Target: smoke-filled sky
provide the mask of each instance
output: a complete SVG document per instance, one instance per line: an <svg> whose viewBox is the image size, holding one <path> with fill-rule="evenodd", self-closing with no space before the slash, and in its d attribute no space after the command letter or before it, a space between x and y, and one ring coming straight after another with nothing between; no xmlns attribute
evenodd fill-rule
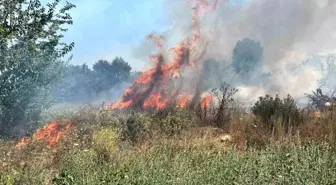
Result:
<svg viewBox="0 0 336 185"><path fill-rule="evenodd" d="M261 71L268 72L273 75L266 84L254 87L248 86L240 87L242 96L248 97L252 94L255 96L267 93L279 93L283 95L289 93L295 96L300 96L318 86L317 81L322 75L314 66L306 65L302 67L301 63L311 57L336 51L336 0L235 0L219 0L218 8L201 19L202 38L210 43L206 49L205 57L221 59L225 58L230 60L234 46L240 40L246 37L259 41L264 49L263 65ZM77 7L72 14L75 23L66 35L66 39L75 42L74 56L73 63L78 64L84 63L91 64L100 59L112 59L116 56L122 56L136 69L141 69L147 63L146 59L151 49L142 43L144 38L148 33L155 32L164 33L167 43L171 45L184 38L190 30L191 20L191 10L186 0L149 0L145 1L133 0L124 1L110 0L72 0Z"/></svg>
<svg viewBox="0 0 336 185"><path fill-rule="evenodd" d="M203 31L203 38L210 43L207 49L206 56L210 57L231 59L233 49L238 41L246 37L251 38L260 42L264 49L264 55L262 69L257 72L257 76L261 72L268 72L273 75L266 80L262 80L260 86L243 86L239 87L241 96L250 99L254 96L263 95L267 93L274 94L279 94L284 96L288 93L295 97L302 97L304 94L313 90L318 86L317 82L323 74L318 71L315 66L307 65L302 65L302 62L314 56L329 53L334 53L336 49L336 0L250 0L242 6L231 6L227 3L219 3L216 11L205 16L201 22L201 28ZM171 5L169 16L176 20L179 18L177 24L179 24L170 34L172 38L183 36L183 31L188 29L190 18L186 12L188 5L177 0L172 0L167 4ZM335 81L333 78L328 81ZM223 71L223 75L227 74ZM234 80L230 82L234 84Z"/></svg>

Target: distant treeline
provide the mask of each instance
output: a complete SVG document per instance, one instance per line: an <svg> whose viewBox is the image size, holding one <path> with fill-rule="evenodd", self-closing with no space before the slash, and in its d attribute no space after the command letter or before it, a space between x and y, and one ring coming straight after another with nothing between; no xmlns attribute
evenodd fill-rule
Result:
<svg viewBox="0 0 336 185"><path fill-rule="evenodd" d="M70 102L74 103L79 102L87 103L99 97L102 93L106 93L110 91L110 90L124 82L132 82L141 72L133 72L131 67L124 59L120 57L116 57L113 61L101 60L97 61L93 66L91 70L87 64L77 65L67 65L64 69L61 79L58 83L56 83L52 89L52 95L58 103L63 102Z"/></svg>

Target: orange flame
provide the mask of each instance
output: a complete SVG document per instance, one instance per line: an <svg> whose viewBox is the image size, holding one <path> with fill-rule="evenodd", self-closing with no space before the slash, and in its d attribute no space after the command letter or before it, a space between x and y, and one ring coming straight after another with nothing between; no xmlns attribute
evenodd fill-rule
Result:
<svg viewBox="0 0 336 185"><path fill-rule="evenodd" d="M25 137L21 138L21 139L15 146L16 148L20 148L25 145L29 143L30 142L30 138L28 137Z"/></svg>
<svg viewBox="0 0 336 185"><path fill-rule="evenodd" d="M202 109L204 110L207 109L205 108L209 106L209 104L213 102L213 96L211 94L207 93L205 94L203 94L201 98L200 104Z"/></svg>
<svg viewBox="0 0 336 185"><path fill-rule="evenodd" d="M190 99L188 95L183 95L185 96L181 96L177 99L177 103L178 107L182 108L186 108L187 106L190 101Z"/></svg>
<svg viewBox="0 0 336 185"><path fill-rule="evenodd" d="M151 94L146 100L143 105L145 107L143 108L148 108L152 107L157 109L161 109L165 108L168 103L168 99L163 99L161 95L157 94Z"/></svg>
<svg viewBox="0 0 336 185"><path fill-rule="evenodd" d="M48 144L48 146L52 146L56 144L59 139L68 131L70 127L70 123L65 124L61 124L63 123L59 121L52 121L52 122L39 129L33 134L32 138L27 137L23 137L16 145L15 147L18 148L22 147L24 145L28 144L31 140L42 141L46 141Z"/></svg>
<svg viewBox="0 0 336 185"><path fill-rule="evenodd" d="M120 101L108 107L115 109L124 109L133 106L139 106L143 108L152 108L161 109L165 108L168 104L176 101L180 107L186 107L189 102L190 102L188 97L178 97L181 86L176 85L172 80L179 79L183 79L181 72L186 67L198 67L198 59L192 59L191 56L192 49L199 39L201 34L199 21L199 17L203 15L207 12L215 9L219 0L215 0L212 4L204 0L195 0L189 3L193 6L192 13L192 36L184 42L179 43L176 47L170 49L170 50L174 56L172 60L167 63L165 63L163 55L164 37L153 34L148 35L147 38L152 40L154 43L160 50L159 54L152 56L151 59L154 63L154 67L142 73L142 74L134 83L130 88L126 89Z"/></svg>

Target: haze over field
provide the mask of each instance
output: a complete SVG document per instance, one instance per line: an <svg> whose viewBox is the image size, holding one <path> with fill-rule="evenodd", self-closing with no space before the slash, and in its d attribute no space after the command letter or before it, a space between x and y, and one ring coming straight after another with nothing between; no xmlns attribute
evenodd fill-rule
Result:
<svg viewBox="0 0 336 185"><path fill-rule="evenodd" d="M197 46L198 51L205 51L202 60L211 59L220 60L224 59L227 64L231 63L233 50L237 42L247 37L261 43L263 50L262 64L255 72L253 85L237 83L236 76L232 70L223 71L223 80L240 89L239 97L243 100L257 97L267 93L284 95L288 93L297 98L302 98L306 92L313 90L319 86L318 80L325 76L314 62L322 62L327 54L335 52L336 24L334 20L336 2L328 0L286 0L282 1L270 0L230 1L218 0L217 9L200 17L201 41ZM153 66L148 57L157 52L155 46L146 40L142 41L148 33L156 32L165 36L166 48L174 47L177 43L190 36L192 21L191 23L192 10L187 1L173 0L166 1L162 0L154 0L146 3L139 3L133 2L120 5L116 2L103 1L92 4L85 1L77 1L78 9L74 9L74 28L66 35L68 39L75 39L77 48L74 49L74 63L89 62L87 58L96 59L104 58L109 60L117 55L124 57L134 69L147 69ZM83 17L78 15L88 4L102 10L98 13L88 12ZM332 89L335 84L329 82L326 87ZM121 13L120 19L109 15ZM125 6L122 10L116 7ZM311 62L303 64L307 59ZM83 25L90 28L85 30ZM262 73L271 75L261 76ZM85 52L89 48L94 50ZM87 60L80 60L83 56ZM204 45L205 41L209 44ZM89 42L93 44L84 44Z"/></svg>

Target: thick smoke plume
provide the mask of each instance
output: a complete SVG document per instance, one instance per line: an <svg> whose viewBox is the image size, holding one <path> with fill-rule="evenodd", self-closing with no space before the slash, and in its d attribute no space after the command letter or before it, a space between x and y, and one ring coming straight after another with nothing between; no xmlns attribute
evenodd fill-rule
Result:
<svg viewBox="0 0 336 185"><path fill-rule="evenodd" d="M249 38L260 42L264 50L261 68L255 72L255 79L259 85L246 85L235 84L236 80L233 70L228 69L223 72L223 80L233 85L239 85L241 99L254 99L266 93L284 95L288 93L295 97L300 98L307 92L317 87L317 80L322 77L320 71L315 66L303 64L303 61L310 59L316 55L324 55L328 53L336 51L336 23L335 19L336 1L332 0L251 0L245 3L235 4L231 1L218 1L217 8L213 13L205 15L200 21L200 26L203 43L208 43L204 46L206 51L203 58L226 59L227 64L231 62L233 50L237 42L245 38ZM167 9L167 14L172 22L173 26L167 35L171 42L173 44L182 39L190 32L190 21L191 14L188 8L189 6L187 2L178 0L168 0L166 5ZM259 74L271 74L267 78ZM197 48L202 51L204 48Z"/></svg>
<svg viewBox="0 0 336 185"><path fill-rule="evenodd" d="M154 67L142 73L142 74L134 83L130 88L126 89L120 101L110 107L114 109L117 108L121 109L133 106L133 107L163 109L169 104L174 102L183 108L187 105L194 106L198 105L202 100L201 88L203 80L202 75L197 77L195 74L199 74L203 59L206 49L205 47L199 47L201 38L200 19L205 13L216 10L217 0L212 3L209 3L205 1L197 0L188 4L192 7L190 21L191 29L187 37L181 39L181 41L174 47L167 51L165 47L165 38L151 33L147 38L153 41L154 45L159 49L158 54L154 55L151 57Z"/></svg>
<svg viewBox="0 0 336 185"><path fill-rule="evenodd" d="M190 1L170 0L166 1L167 15L173 26L164 33L162 37L151 37L155 44L160 50L158 55L154 55L155 60L154 67L145 72L135 83L131 88L127 89L119 103L112 105L113 108L124 108L132 105L146 107L164 108L167 103L172 101L183 102L183 106L188 102L192 105L199 103L203 92L217 86L209 86L208 84L220 84L220 82L226 82L238 88L240 101L254 100L258 97L267 94L278 94L283 96L289 93L296 98L302 98L304 94L318 87L318 81L323 75L316 66L303 61L312 60L313 56L322 55L336 51L336 23L333 16L336 8L336 1L320 0L251 0L247 2L235 4L231 1L217 0L212 1L198 0ZM255 69L242 71L249 71L250 75L236 73L232 66L233 50L238 42L247 39L260 43L262 51L258 50L263 56L257 57L260 63ZM206 61L220 61L222 68L218 68L221 77L216 79L206 74ZM167 84L174 76L178 76L179 86L175 85L168 91ZM172 56L161 51L165 47L172 47L175 52ZM144 45L137 52L137 56L141 56L141 52L148 54L149 49ZM170 58L186 54L187 58L183 57L175 60ZM242 76L249 79L241 80ZM194 63L197 67L193 68Z"/></svg>

